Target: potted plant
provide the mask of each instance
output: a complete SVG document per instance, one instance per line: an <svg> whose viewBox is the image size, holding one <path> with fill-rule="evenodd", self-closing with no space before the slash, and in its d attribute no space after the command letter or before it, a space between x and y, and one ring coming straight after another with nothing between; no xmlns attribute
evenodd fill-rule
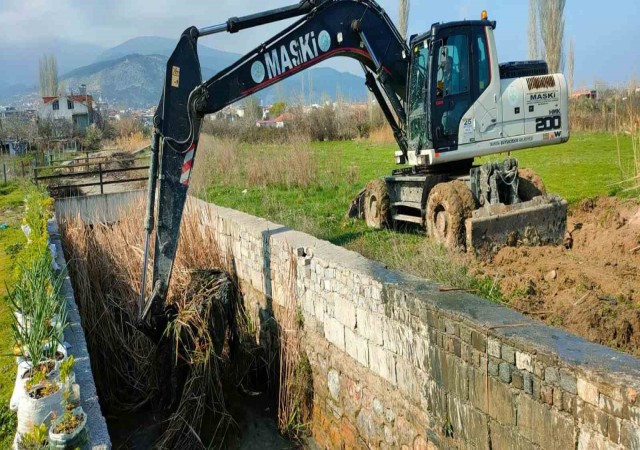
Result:
<svg viewBox="0 0 640 450"><path fill-rule="evenodd" d="M29 371L40 364L52 361L54 366L50 372L57 370L60 363L66 356L66 351L62 345L64 326L66 319L66 310L60 295L61 278L58 277L51 283L51 272L48 266L48 255L44 253L30 264L21 266L20 275L13 289L9 291L9 301L14 313L12 324L12 329L16 345L13 352L17 355L18 368L16 379L16 383L10 403L11 410L16 410L20 402L21 395L25 392L24 385Z"/></svg>
<svg viewBox="0 0 640 450"><path fill-rule="evenodd" d="M74 449L80 446L86 441L87 437L86 422L87 424L87 415L79 405L79 398L74 399L72 393L71 385L67 384L70 380L71 369L73 365L72 363L65 363L64 367L61 366L61 376L63 383L67 383L63 391L63 413L60 417L54 413L52 424L49 430L48 436L50 448L63 450L70 449ZM67 361L72 360L71 356Z"/></svg>
<svg viewBox="0 0 640 450"><path fill-rule="evenodd" d="M14 450L45 450L49 448L48 441L48 427L44 424L35 427L32 431L21 436L17 435L14 441Z"/></svg>

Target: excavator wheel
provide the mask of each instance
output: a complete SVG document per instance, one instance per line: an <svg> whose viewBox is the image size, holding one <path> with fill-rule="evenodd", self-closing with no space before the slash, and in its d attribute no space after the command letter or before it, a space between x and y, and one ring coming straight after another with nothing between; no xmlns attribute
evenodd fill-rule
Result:
<svg viewBox="0 0 640 450"><path fill-rule="evenodd" d="M370 228L379 229L386 227L390 221L390 212L388 192L386 182L381 179L369 181L366 187L366 191L364 201L364 217L367 224Z"/></svg>
<svg viewBox="0 0 640 450"><path fill-rule="evenodd" d="M465 219L471 217L473 210L477 208L471 190L468 185L464 182L459 180L455 180L450 182L451 185L453 185L461 200L463 209L463 214Z"/></svg>
<svg viewBox="0 0 640 450"><path fill-rule="evenodd" d="M473 209L466 194L461 195L458 190L461 190L460 184L466 189L463 182L455 182L441 183L434 187L428 197L427 204L425 221L428 235L432 237L435 241L450 249L464 250L465 246L465 220L471 213Z"/></svg>
<svg viewBox="0 0 640 450"><path fill-rule="evenodd" d="M532 200L535 197L542 195L546 195L546 188L540 176L536 172L529 168L519 169L519 175L518 196L523 202Z"/></svg>

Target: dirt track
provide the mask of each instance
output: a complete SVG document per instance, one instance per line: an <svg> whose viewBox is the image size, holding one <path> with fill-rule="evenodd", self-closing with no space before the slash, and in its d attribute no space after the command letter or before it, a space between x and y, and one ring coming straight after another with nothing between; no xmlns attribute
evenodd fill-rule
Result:
<svg viewBox="0 0 640 450"><path fill-rule="evenodd" d="M602 197L594 200L586 200L571 209L567 225L573 241L571 250L564 247L537 247L504 248L489 262L484 264L478 269L481 274L498 278L506 300L516 309L550 324L565 328L592 341L606 345L640 356L640 209L638 201Z"/></svg>

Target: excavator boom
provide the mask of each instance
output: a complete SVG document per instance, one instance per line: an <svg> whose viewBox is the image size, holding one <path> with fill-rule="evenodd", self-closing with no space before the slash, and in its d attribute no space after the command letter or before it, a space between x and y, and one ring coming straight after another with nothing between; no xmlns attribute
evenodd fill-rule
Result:
<svg viewBox="0 0 640 450"><path fill-rule="evenodd" d="M159 340L167 322L174 313L165 303L179 236L179 229L197 149L202 118L333 56L345 56L359 61L365 71L367 85L377 98L400 146L406 153L407 145L402 125L405 121L404 112L409 52L405 42L383 9L374 0L302 0L299 4L239 18L231 18L225 23L201 29L191 27L184 31L176 48L168 61L163 92L154 119L154 131L149 179L144 270L138 325L151 338ZM301 18L230 66L203 83L197 51L197 41L199 37L222 32L234 33L244 29L299 16ZM154 209L157 203L157 226L151 296L145 299L148 246L154 225ZM157 178L159 182L157 202L155 197Z"/></svg>

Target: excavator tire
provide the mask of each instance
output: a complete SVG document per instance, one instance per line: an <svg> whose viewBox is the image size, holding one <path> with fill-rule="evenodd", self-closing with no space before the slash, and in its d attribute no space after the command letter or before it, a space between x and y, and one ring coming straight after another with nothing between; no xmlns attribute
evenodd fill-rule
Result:
<svg viewBox="0 0 640 450"><path fill-rule="evenodd" d="M468 185L464 182L459 180L455 180L450 182L454 187L460 197L462 203L463 211L464 218L470 218L474 209L476 209L476 205L471 190Z"/></svg>
<svg viewBox="0 0 640 450"><path fill-rule="evenodd" d="M529 168L519 169L519 174L518 197L524 202L532 200L535 197L542 195L546 195L546 188L540 176L536 172Z"/></svg>
<svg viewBox="0 0 640 450"><path fill-rule="evenodd" d="M386 227L390 222L390 208L388 192L386 182L380 178L369 182L366 187L364 206L364 218L369 228L380 229Z"/></svg>
<svg viewBox="0 0 640 450"><path fill-rule="evenodd" d="M465 220L472 210L469 210L469 203L463 198L467 195L460 195L458 191L459 187L456 182L440 183L434 187L428 197L427 204L425 221L428 235L434 239L437 243L441 244L447 248L457 250L464 250L465 246Z"/></svg>

